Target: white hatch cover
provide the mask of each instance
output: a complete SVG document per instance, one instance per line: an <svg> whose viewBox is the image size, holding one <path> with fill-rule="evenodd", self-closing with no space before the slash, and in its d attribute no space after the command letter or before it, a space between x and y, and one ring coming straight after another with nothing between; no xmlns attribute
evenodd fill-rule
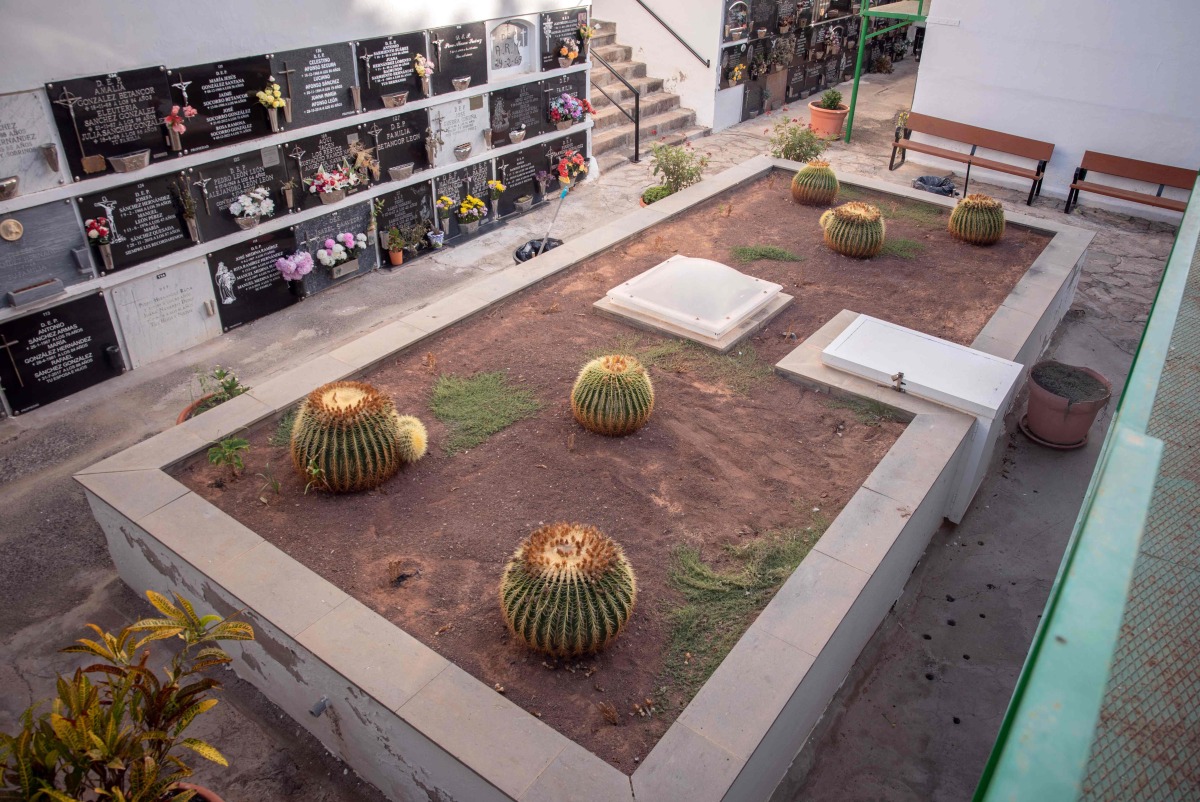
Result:
<svg viewBox="0 0 1200 802"><path fill-rule="evenodd" d="M730 267L710 260L677 255L607 292L607 297L614 306L664 320L707 337L720 338L777 298L783 286L746 275Z"/></svg>
<svg viewBox="0 0 1200 802"><path fill-rule="evenodd" d="M1020 364L865 315L859 315L822 353L822 361L830 366L884 385L898 385L904 392L984 418L993 418L1005 409L1024 369Z"/></svg>

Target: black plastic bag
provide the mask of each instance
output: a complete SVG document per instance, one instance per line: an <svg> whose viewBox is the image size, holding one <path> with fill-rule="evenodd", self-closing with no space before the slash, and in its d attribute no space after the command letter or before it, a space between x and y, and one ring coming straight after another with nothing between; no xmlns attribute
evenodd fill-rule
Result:
<svg viewBox="0 0 1200 802"><path fill-rule="evenodd" d="M912 186L921 190L944 196L953 197L959 194L952 180L948 178L933 176L923 176L913 181Z"/></svg>
<svg viewBox="0 0 1200 802"><path fill-rule="evenodd" d="M523 263L533 258L541 253L543 239L539 238L528 241L514 251L514 260L518 263ZM545 239L545 250L548 251L562 245L563 241L553 238Z"/></svg>

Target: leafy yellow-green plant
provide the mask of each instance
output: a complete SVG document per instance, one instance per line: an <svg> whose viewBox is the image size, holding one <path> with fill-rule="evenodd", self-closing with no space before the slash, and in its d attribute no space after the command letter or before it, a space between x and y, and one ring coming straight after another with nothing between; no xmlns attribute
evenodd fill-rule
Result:
<svg viewBox="0 0 1200 802"><path fill-rule="evenodd" d="M827 206L833 203L837 196L839 188L839 183L828 161L814 159L795 174L791 186L792 197L798 203L806 205Z"/></svg>
<svg viewBox="0 0 1200 802"><path fill-rule="evenodd" d="M824 232L824 241L833 250L844 255L857 258L869 258L878 254L884 246L885 234L885 226L883 216L878 208L866 203L852 201L822 213L820 224Z"/></svg>
<svg viewBox="0 0 1200 802"><path fill-rule="evenodd" d="M561 658L568 658L601 650L617 637L631 616L636 602L637 588L634 572L619 545L593 527L575 523L556 523L538 529L522 542L505 568L499 591L502 612L512 634L534 649Z"/></svg>
<svg viewBox="0 0 1200 802"><path fill-rule="evenodd" d="M320 478L323 488L336 493L361 491L377 487L396 473L404 463L406 452L414 460L425 454L423 447L418 455L411 440L424 442L423 427L420 436L409 434L408 450L402 450L401 442L413 424L403 422L391 399L371 385L358 382L340 381L323 385L309 394L296 416L291 438L291 455L296 471L312 484L314 478Z"/></svg>
<svg viewBox="0 0 1200 802"><path fill-rule="evenodd" d="M653 386L648 373L640 361L635 356L610 354L591 360L581 370L571 392L571 407L576 420L587 429L599 434L611 436L623 436L635 432L647 422L653 411L655 398Z"/></svg>
<svg viewBox="0 0 1200 802"><path fill-rule="evenodd" d="M208 450L207 455L209 462L215 466L222 467L228 467L232 476L236 477L244 468L243 454L249 450L249 442L243 438L228 438L220 441Z"/></svg>
<svg viewBox="0 0 1200 802"><path fill-rule="evenodd" d="M183 757L186 749L221 766L229 764L212 744L183 735L195 718L218 704L210 694L221 687L216 680L199 675L204 671L231 661L218 642L253 640L251 625L213 615L199 616L189 601L175 593L173 601L150 590L146 595L162 617L143 619L113 634L89 624L97 639L83 638L62 651L95 657L100 661L76 670L71 677L59 676L49 711L39 712L40 702L23 712L19 733L0 735L0 798L68 802L75 800L113 800L117 802L186 802L194 797L194 791L179 789L176 784L193 774ZM152 641L181 641L161 675L150 667Z"/></svg>
<svg viewBox="0 0 1200 802"><path fill-rule="evenodd" d="M1002 204L988 195L972 193L961 199L951 212L948 227L949 232L957 238L974 245L992 245L1002 237L1005 227L1005 219Z"/></svg>

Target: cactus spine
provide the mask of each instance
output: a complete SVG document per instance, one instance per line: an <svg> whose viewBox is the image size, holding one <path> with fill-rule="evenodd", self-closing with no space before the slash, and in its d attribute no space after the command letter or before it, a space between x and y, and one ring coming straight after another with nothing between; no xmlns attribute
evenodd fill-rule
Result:
<svg viewBox="0 0 1200 802"><path fill-rule="evenodd" d="M827 161L813 160L795 174L791 186L792 195L795 202L806 205L828 206L834 202L839 189L839 183L834 172Z"/></svg>
<svg viewBox="0 0 1200 802"><path fill-rule="evenodd" d="M878 254L884 245L885 235L885 226L881 211L876 207L862 202L849 202L823 213L820 219L820 224L824 232L824 241L830 248L844 255L859 258L869 258Z"/></svg>
<svg viewBox="0 0 1200 802"><path fill-rule="evenodd" d="M960 200L952 211L948 226L949 232L957 238L974 245L990 245L998 241L1004 233L1005 223L1003 208L999 201L984 194L970 194Z"/></svg>
<svg viewBox="0 0 1200 802"><path fill-rule="evenodd" d="M322 386L310 393L297 414L291 434L291 453L294 466L302 477L307 477L310 465L321 469L325 487L333 492L354 492L377 487L397 472L405 460L412 461L423 455L427 438L423 426L414 418L401 419L389 398L372 386L357 382L334 382Z"/></svg>
<svg viewBox="0 0 1200 802"><path fill-rule="evenodd" d="M575 523L556 523L538 529L522 542L505 567L499 590L501 608L510 632L533 649L561 658L572 657L601 650L617 637L632 614L637 594L635 575L620 546L593 527Z"/></svg>
<svg viewBox="0 0 1200 802"><path fill-rule="evenodd" d="M596 433L611 436L623 436L638 430L647 422L653 410L655 397L650 377L642 364L634 356L620 355L606 355L588 362L581 370L571 392L571 407L576 420L587 429Z"/></svg>

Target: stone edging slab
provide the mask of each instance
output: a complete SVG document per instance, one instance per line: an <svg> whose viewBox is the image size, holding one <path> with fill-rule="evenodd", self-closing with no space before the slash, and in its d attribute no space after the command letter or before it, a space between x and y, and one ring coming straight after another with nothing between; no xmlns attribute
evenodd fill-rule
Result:
<svg viewBox="0 0 1200 802"><path fill-rule="evenodd" d="M408 347L717 194L794 163L758 157L533 259L476 282L265 383L229 402L77 473L122 578L134 589L176 589L221 614L243 609L259 637L233 649L236 670L390 798L561 800L702 800L767 798L908 577L944 514L954 473L972 418L939 408L913 409L913 421L812 551L630 778L485 686L164 473L214 442L282 413L324 382L357 376ZM1023 353L1052 331L1030 294L984 328L992 347ZM852 183L902 196L912 191L857 177ZM308 711L322 696L330 700L326 713L314 718ZM1010 216L1010 221L1056 231L1052 224Z"/></svg>

